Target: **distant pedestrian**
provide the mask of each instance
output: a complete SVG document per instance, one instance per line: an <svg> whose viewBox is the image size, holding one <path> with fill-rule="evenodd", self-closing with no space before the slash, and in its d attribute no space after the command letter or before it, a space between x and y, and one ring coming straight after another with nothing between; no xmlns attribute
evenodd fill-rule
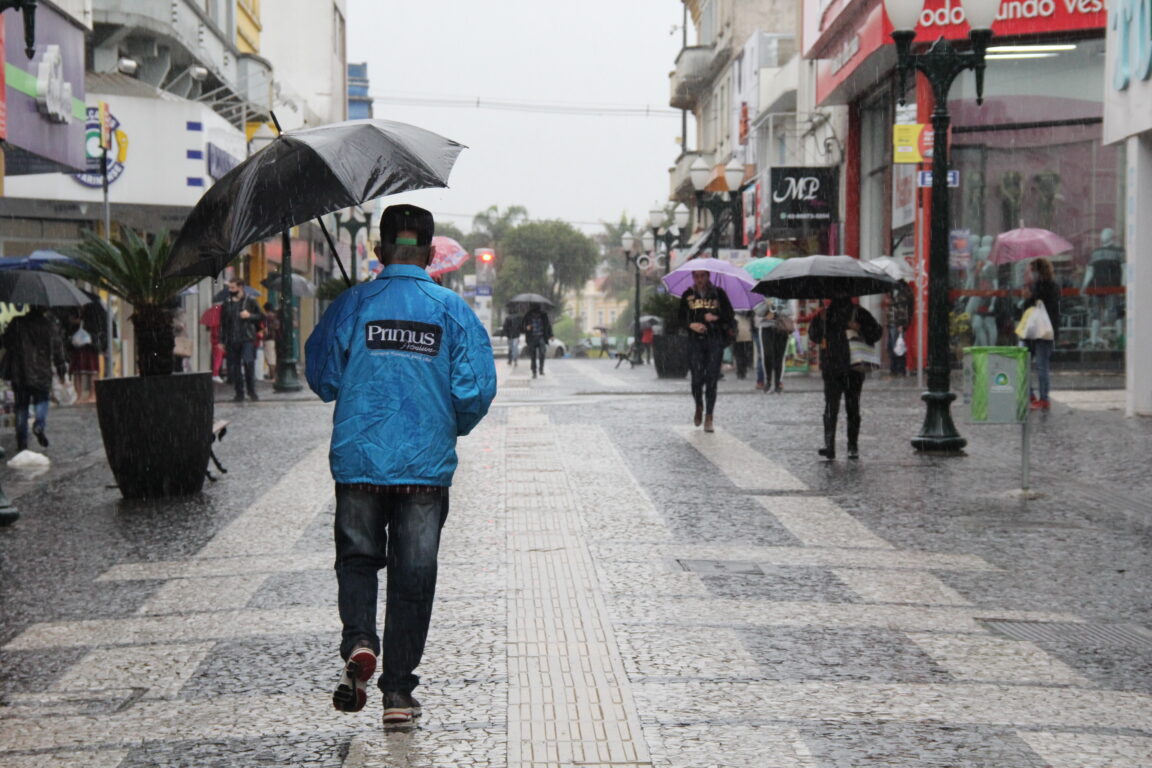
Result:
<svg viewBox="0 0 1152 768"><path fill-rule="evenodd" d="M1030 280L1022 307L1027 308L1033 306L1038 302L1042 302L1051 322L1053 333L1053 339L1027 339L1025 342L1037 372L1038 392L1033 388L1031 380L1029 384L1031 408L1045 410L1050 409L1050 361L1060 329L1060 290L1055 282L1052 264L1047 258L1036 258L1030 264Z"/></svg>
<svg viewBox="0 0 1152 768"><path fill-rule="evenodd" d="M745 379L753 361L753 325L752 314L749 310L735 313L736 332L733 350L733 357L736 369L737 379L741 380Z"/></svg>
<svg viewBox="0 0 1152 768"><path fill-rule="evenodd" d="M703 421L705 432L714 432L713 416L724 350L734 334L734 312L726 292L711 282L709 271L697 270L692 272L693 285L682 294L680 304L680 322L690 330L690 365L692 394L695 402L694 425L700 426Z"/></svg>
<svg viewBox="0 0 1152 768"><path fill-rule="evenodd" d="M15 317L6 327L0 340L4 350L3 377L11 382L14 396L17 450L22 451L28 448L28 428L29 406L33 407L35 412L32 431L41 447L48 447L49 441L46 432L48 411L54 371L62 379L66 373L65 359L61 327L55 317L44 307L33 306L25 315Z"/></svg>
<svg viewBox="0 0 1152 768"><path fill-rule="evenodd" d="M221 316L223 305L218 302L210 307L201 314L200 324L205 326L209 332L211 351L211 370L214 382L220 384L224 383L221 373L225 355L225 350L221 338Z"/></svg>
<svg viewBox="0 0 1152 768"><path fill-rule="evenodd" d="M654 339L655 334L654 325L650 322L643 327L641 334L640 341L644 358L647 364L651 364L652 362Z"/></svg>
<svg viewBox="0 0 1152 768"><path fill-rule="evenodd" d="M889 294L886 317L887 333L887 346L889 357L891 376L907 376L907 341L905 334L911 322L913 306L913 292L907 282L901 279Z"/></svg>
<svg viewBox="0 0 1152 768"><path fill-rule="evenodd" d="M224 301L221 313L221 338L226 350L228 370L235 389L234 402L243 402L246 387L249 399L254 401L259 399L256 389L255 372L255 350L263 316L256 298L245 294L246 283L243 279L235 278L228 282L229 298Z"/></svg>
<svg viewBox="0 0 1152 768"><path fill-rule="evenodd" d="M848 296L841 295L836 297L810 321L808 330L809 340L819 346L820 365L823 379L825 403L823 419L824 427L824 447L817 452L828 460L836 457L835 444L840 398L844 399L847 423L847 443L848 459L859 458L858 440L861 426L860 401L865 373L852 367L848 331L856 332L867 344L875 344L880 340L883 330L873 316L865 309L853 303Z"/></svg>
<svg viewBox="0 0 1152 768"><path fill-rule="evenodd" d="M331 471L336 483L335 538L339 613L343 627L340 653L346 664L332 700L337 709L351 713L363 709L379 656L381 669L377 685L383 695L385 727L409 727L422 708L412 694L420 679L414 673L423 655L434 601L440 533L449 511L449 490L457 464L456 438L469 433L485 415L496 392L496 372L488 332L457 293L436 285L424 269L432 257L433 217L428 211L409 205L395 205L384 210L376 252L384 268L377 279L347 288L328 308L306 344L306 376L310 387L326 402L336 400L330 456ZM377 626L379 571L387 567L386 609L382 645Z"/></svg>
<svg viewBox="0 0 1152 768"><path fill-rule="evenodd" d="M523 317L521 325L530 357L532 377L536 379L537 373L544 376L544 366L547 355L547 344L552 338L552 327L549 319L539 303L532 303L529 310Z"/></svg>
<svg viewBox="0 0 1152 768"><path fill-rule="evenodd" d="M782 378L788 343L794 327L789 302L778 299L771 298L755 306L754 312L761 355L761 362L758 366L757 375L757 388L763 388L766 393L780 393L782 389Z"/></svg>
<svg viewBox="0 0 1152 768"><path fill-rule="evenodd" d="M172 309L172 317L171 321L174 338L173 355L173 373L179 373L184 372L193 351L192 339L188 336L185 317L186 313L182 306L178 305Z"/></svg>
<svg viewBox="0 0 1152 768"><path fill-rule="evenodd" d="M81 307L62 308L64 321L63 331L64 337L64 345L67 351L69 368L77 393L77 402L94 403L96 399L94 382L98 374L100 353L104 347L106 336L106 314L98 302L91 302ZM59 310L57 316L62 316Z"/></svg>
<svg viewBox="0 0 1152 768"><path fill-rule="evenodd" d="M274 379L276 375L277 355L277 346L280 340L281 322L277 308L269 302L265 302L264 307L265 332L263 342L264 360L268 370L263 376L267 379Z"/></svg>
<svg viewBox="0 0 1152 768"><path fill-rule="evenodd" d="M505 317L501 332L502 335L506 338L508 346L508 364L514 366L518 365L519 348L519 339L521 332L522 321L520 316L516 314L510 314Z"/></svg>

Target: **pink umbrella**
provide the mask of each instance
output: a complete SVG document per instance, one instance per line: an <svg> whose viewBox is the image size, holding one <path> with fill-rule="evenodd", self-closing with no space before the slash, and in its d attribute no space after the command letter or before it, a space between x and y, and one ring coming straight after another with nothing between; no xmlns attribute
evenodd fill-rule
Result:
<svg viewBox="0 0 1152 768"><path fill-rule="evenodd" d="M435 277L451 271L458 270L470 258L470 254L454 239L444 236L434 236L431 241L434 251L433 259L426 270L430 276Z"/></svg>
<svg viewBox="0 0 1152 768"><path fill-rule="evenodd" d="M1061 256L1069 258L1074 245L1066 239L1046 229L1034 228L1019 228L1002 233L996 237L990 257L993 264L1003 264L1037 258L1055 259Z"/></svg>

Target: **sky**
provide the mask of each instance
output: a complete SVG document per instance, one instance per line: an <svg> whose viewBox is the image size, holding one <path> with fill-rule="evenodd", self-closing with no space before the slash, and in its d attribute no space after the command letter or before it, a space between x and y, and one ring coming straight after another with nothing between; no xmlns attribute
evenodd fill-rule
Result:
<svg viewBox="0 0 1152 768"><path fill-rule="evenodd" d="M415 124L465 144L445 190L424 190L386 198L385 203L407 202L429 208L435 216L470 232L472 217L490 206L524 205L532 219L563 219L589 234L603 231L602 221L617 221L625 213L643 227L654 203L668 200L668 169L679 155L680 115L669 107L669 77L681 45L682 4L677 0L492 0L347 0L348 62L366 62L376 117ZM653 109L665 114L650 117L559 113L541 110L559 106ZM531 111L400 103L405 99L512 102Z"/></svg>

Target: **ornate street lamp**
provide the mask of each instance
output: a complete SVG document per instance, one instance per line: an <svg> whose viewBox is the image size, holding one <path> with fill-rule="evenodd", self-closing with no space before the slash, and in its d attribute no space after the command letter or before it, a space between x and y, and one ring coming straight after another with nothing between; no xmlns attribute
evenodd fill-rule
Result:
<svg viewBox="0 0 1152 768"><path fill-rule="evenodd" d="M744 176L744 166L733 158L725 167L724 176L729 192L708 193L705 191L711 171L711 167L698 156L689 169L689 176L695 192L698 207L704 207L709 211L712 221L712 231L710 237L712 257L716 258L718 254L720 233L723 211L729 211L729 221L736 227L736 208L739 203L737 193Z"/></svg>
<svg viewBox="0 0 1152 768"><path fill-rule="evenodd" d="M34 57L35 50L35 16L37 8L37 0L0 0L0 12L8 10L20 10L23 15L23 20L26 56L30 59Z"/></svg>
<svg viewBox="0 0 1152 768"><path fill-rule="evenodd" d="M351 283L356 284L359 280L359 267L357 261L357 239L360 231L367 229L369 225L368 216L361 206L357 205L337 213L338 226L348 231L351 243Z"/></svg>
<svg viewBox="0 0 1152 768"><path fill-rule="evenodd" d="M916 26L924 6L923 0L884 0L884 5L894 29L892 36L897 49L901 104L907 73L922 72L933 89L934 107L932 118L934 137L932 168L930 248L928 278L928 391L921 396L926 404L925 419L919 434L910 442L917 451L944 454L959 454L967 443L958 433L950 413L950 405L957 396L950 391L951 357L949 342L949 235L951 224L947 175L949 169L948 150L949 113L948 95L955 78L968 69L975 70L977 103L982 105L986 51L992 35L991 27L999 9L1000 0L963 0L963 9L970 26L971 51L959 51L941 37L923 53L912 52Z"/></svg>
<svg viewBox="0 0 1152 768"><path fill-rule="evenodd" d="M641 240L641 245L645 250L634 253L637 238L630 232L625 232L621 237L621 246L626 262L633 267L635 284L634 327L634 341L632 347L632 364L638 364L643 362L640 345L641 281L641 270L647 267L648 260L645 255L646 251L651 249L653 241L650 234L646 233Z"/></svg>
<svg viewBox="0 0 1152 768"><path fill-rule="evenodd" d="M667 222L666 212L659 208L653 208L649 215L649 222L654 242L662 243L664 247L663 265L665 275L669 273L671 261L671 252L673 247L682 248L686 245L683 239L689 219L689 209L679 202L672 211L672 226L666 226Z"/></svg>

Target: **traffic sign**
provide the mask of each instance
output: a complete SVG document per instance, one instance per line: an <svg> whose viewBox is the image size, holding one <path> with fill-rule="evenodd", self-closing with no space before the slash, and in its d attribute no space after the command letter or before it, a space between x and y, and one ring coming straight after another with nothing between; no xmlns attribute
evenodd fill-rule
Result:
<svg viewBox="0 0 1152 768"><path fill-rule="evenodd" d="M492 285L485 285L481 284L476 286L475 293L476 296L492 296Z"/></svg>

